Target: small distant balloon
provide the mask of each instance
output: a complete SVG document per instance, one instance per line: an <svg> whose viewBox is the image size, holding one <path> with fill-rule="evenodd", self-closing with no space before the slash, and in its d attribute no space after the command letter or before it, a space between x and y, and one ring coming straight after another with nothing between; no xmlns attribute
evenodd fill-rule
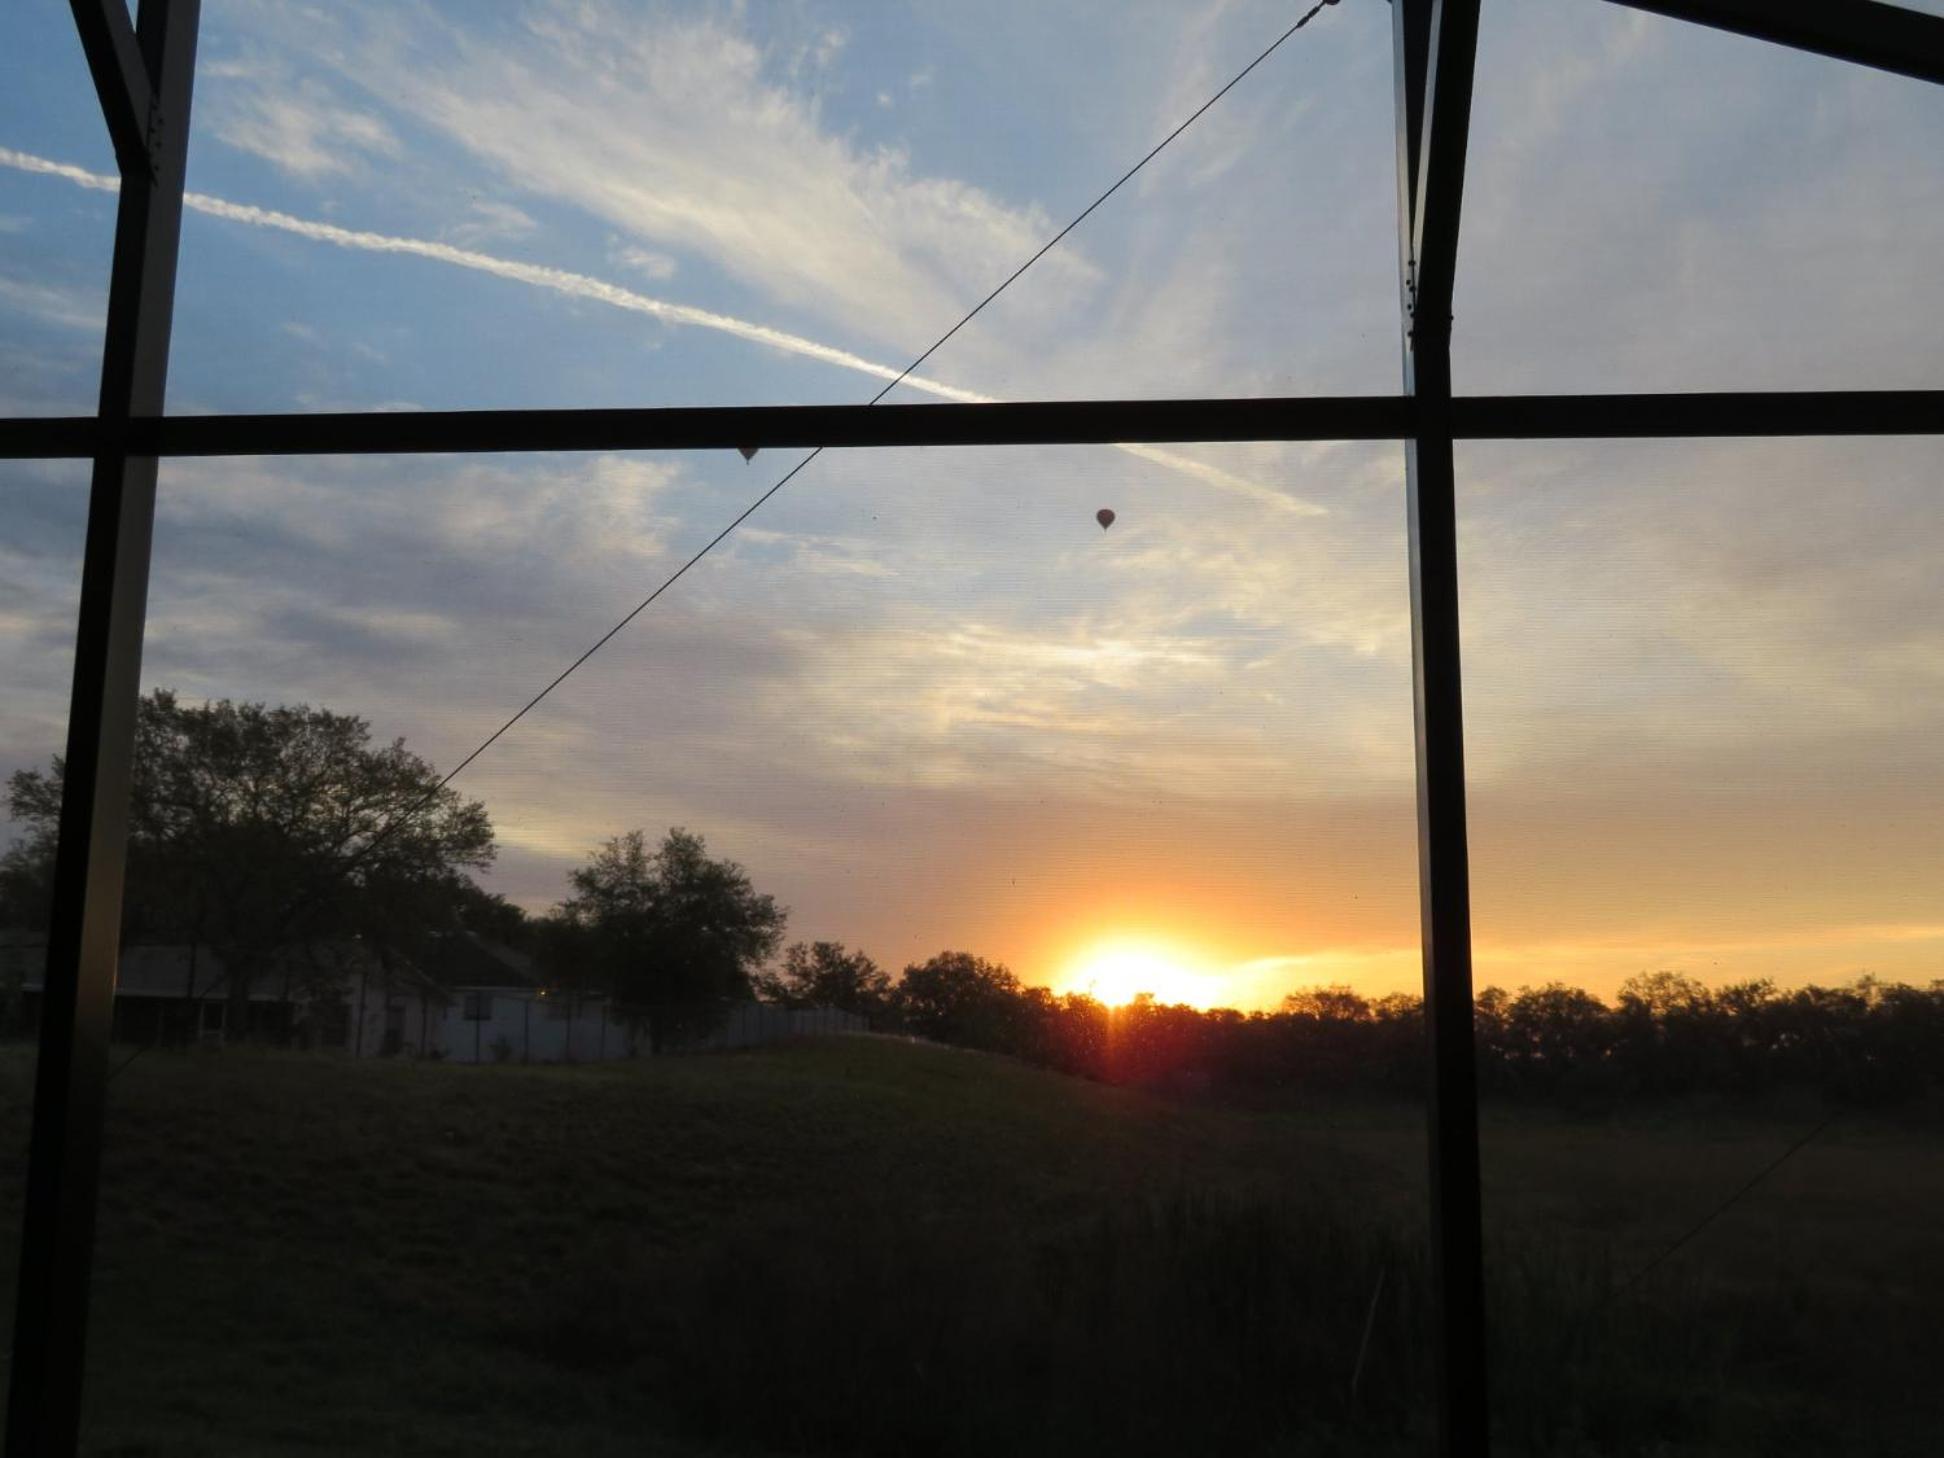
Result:
<svg viewBox="0 0 1944 1458"><path fill-rule="evenodd" d="M759 448L752 446L739 446L738 451L746 462L751 461L757 453Z"/></svg>
<svg viewBox="0 0 1944 1458"><path fill-rule="evenodd" d="M1116 514L1112 509L1101 508L1096 514L1095 518L1101 528L1105 530L1113 524L1116 519Z"/></svg>

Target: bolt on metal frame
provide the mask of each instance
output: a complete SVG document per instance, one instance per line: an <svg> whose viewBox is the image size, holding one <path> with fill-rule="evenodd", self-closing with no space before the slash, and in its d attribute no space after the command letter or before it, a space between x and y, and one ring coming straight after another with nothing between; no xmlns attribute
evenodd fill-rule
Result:
<svg viewBox="0 0 1944 1458"><path fill-rule="evenodd" d="M127 809L158 463L160 456L1158 442L1238 440L1400 439L1406 454L1425 1001L1430 1071L1429 1133L1439 1452L1453 1458L1487 1453L1485 1322L1465 805L1453 447L1456 439L1517 438L1944 434L1944 391L1716 393L1453 398L1450 359L1451 309L1480 0L1392 0L1397 130L1403 392L1391 397L466 412L170 418L163 414L200 0L142 0L132 24L122 0L70 0L122 176L98 413L86 419L0 419L0 457L93 459L20 1263L5 1451L8 1458L67 1458L78 1449L89 1279L127 832ZM1944 20L1868 0L1610 0L1627 5L1944 85Z"/></svg>

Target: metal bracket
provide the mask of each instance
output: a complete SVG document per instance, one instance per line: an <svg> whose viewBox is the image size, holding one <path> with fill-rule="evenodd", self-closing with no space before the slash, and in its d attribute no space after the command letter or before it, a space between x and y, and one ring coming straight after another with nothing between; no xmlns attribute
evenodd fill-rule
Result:
<svg viewBox="0 0 1944 1458"><path fill-rule="evenodd" d="M149 99L144 137L146 162L151 184L160 183L162 176L163 158L166 136L166 120L159 96L152 93Z"/></svg>

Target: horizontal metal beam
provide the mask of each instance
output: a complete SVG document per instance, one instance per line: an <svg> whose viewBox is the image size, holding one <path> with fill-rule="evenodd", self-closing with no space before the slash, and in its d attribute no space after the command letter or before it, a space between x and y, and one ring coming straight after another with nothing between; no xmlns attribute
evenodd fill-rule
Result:
<svg viewBox="0 0 1944 1458"><path fill-rule="evenodd" d="M1792 391L1458 397L1452 401L1455 439L1556 439L1871 436L1944 434L1944 391Z"/></svg>
<svg viewBox="0 0 1944 1458"><path fill-rule="evenodd" d="M136 31L123 0L71 0L72 12L118 162L124 178L132 172L153 180L156 171L151 124L154 113L154 90L150 72L138 42Z"/></svg>
<svg viewBox="0 0 1944 1458"><path fill-rule="evenodd" d="M840 448L1404 439L1416 433L1416 403L1408 397L1360 396L1223 400L1042 402L970 405L699 407L695 408L183 416L132 420L123 428L89 417L0 419L0 459L88 458L109 447L165 457L535 452L822 447ZM1944 391L1801 392L1486 396L1452 400L1452 433L1456 439L1529 439L1901 435L1944 434Z"/></svg>
<svg viewBox="0 0 1944 1458"><path fill-rule="evenodd" d="M131 444L167 456L302 455L840 447L1022 445L1304 439L1395 439L1408 431L1407 402L1398 396L1285 399L1045 402L1035 403L707 407L313 414L177 417L130 423ZM92 454L96 425L89 419L0 421L0 456Z"/></svg>
<svg viewBox="0 0 1944 1458"><path fill-rule="evenodd" d="M1616 3L1944 85L1944 19L1874 0L1610 0Z"/></svg>

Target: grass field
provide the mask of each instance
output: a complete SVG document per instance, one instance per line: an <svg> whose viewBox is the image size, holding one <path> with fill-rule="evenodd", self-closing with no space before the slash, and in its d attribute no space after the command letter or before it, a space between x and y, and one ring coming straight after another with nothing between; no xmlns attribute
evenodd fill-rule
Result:
<svg viewBox="0 0 1944 1458"><path fill-rule="evenodd" d="M765 1052L594 1068L456 1067L241 1052L145 1056L114 1084L93 1331L88 1451L103 1454L825 1454L1421 1452L1427 1384L1420 1116L1412 1109L1341 1105L1265 1115L1169 1102L954 1051L854 1037ZM1559 1453L1931 1453L1944 1415L1944 1137L1914 1125L1842 1119L1676 1258L1617 1296L1627 1277L1816 1120L1661 1114L1592 1124L1533 1114L1489 1116L1486 1136L1498 1409L1507 1451ZM0 1050L0 1233L15 1230L29 1060Z"/></svg>

